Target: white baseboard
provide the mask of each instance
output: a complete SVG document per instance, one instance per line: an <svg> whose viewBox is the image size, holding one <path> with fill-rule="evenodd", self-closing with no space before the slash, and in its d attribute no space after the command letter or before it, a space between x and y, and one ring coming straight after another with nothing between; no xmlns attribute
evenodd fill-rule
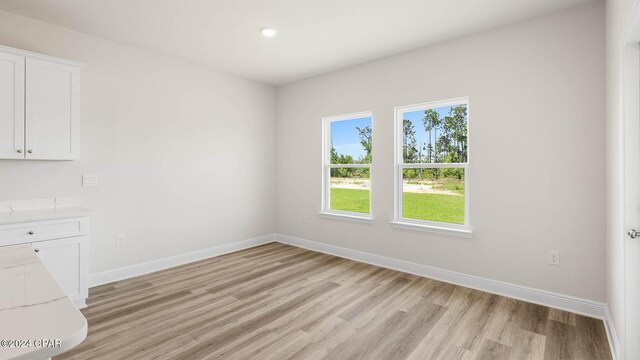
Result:
<svg viewBox="0 0 640 360"><path fill-rule="evenodd" d="M89 287L93 287L157 271L162 270L200 260L217 256L273 242L275 237L274 233L267 235L241 241L212 247L191 252L129 266L93 274L89 275Z"/></svg>
<svg viewBox="0 0 640 360"><path fill-rule="evenodd" d="M605 305L605 313L604 324L608 339L612 354L613 360L620 360L620 345L615 326L611 314L607 305Z"/></svg>
<svg viewBox="0 0 640 360"><path fill-rule="evenodd" d="M366 263L458 285L521 300L567 311L600 319L605 319L605 304L598 302L561 294L480 277L429 266L381 256L331 245L280 234L276 234L275 238L278 242Z"/></svg>

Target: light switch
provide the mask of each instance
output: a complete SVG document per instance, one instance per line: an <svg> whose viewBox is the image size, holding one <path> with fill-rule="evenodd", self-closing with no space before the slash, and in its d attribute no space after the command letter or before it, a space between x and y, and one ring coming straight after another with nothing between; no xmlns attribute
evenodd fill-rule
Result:
<svg viewBox="0 0 640 360"><path fill-rule="evenodd" d="M98 185L98 176L96 175L83 175L82 181L83 187L97 187Z"/></svg>

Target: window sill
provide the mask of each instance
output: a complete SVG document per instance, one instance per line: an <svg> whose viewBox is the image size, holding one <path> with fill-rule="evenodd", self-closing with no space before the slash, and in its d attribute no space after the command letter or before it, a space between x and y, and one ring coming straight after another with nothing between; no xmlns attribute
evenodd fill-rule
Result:
<svg viewBox="0 0 640 360"><path fill-rule="evenodd" d="M354 222L373 224L373 218L368 216L361 216L357 215L345 214L329 212L323 212L318 212L319 216L323 218Z"/></svg>
<svg viewBox="0 0 640 360"><path fill-rule="evenodd" d="M391 221L391 225L395 228L405 229L419 231L427 232L444 235L454 236L464 238L472 238L472 231L468 229L462 229L452 228L444 226L439 226L423 224L414 223L395 220L397 221Z"/></svg>

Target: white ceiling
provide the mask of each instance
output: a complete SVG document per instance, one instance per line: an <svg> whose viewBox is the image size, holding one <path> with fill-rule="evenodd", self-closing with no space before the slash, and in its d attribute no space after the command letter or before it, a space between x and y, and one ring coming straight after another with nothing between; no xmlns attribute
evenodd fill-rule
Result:
<svg viewBox="0 0 640 360"><path fill-rule="evenodd" d="M278 85L480 31L589 2L592 0L63 0L0 0L0 9L100 37L190 61L273 85ZM264 25L279 29L275 38L265 38L258 32Z"/></svg>

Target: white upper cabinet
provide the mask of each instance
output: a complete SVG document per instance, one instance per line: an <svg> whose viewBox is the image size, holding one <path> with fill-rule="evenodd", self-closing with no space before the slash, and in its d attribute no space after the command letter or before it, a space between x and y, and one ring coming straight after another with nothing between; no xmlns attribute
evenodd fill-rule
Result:
<svg viewBox="0 0 640 360"><path fill-rule="evenodd" d="M27 58L26 63L26 159L53 160L70 160L79 158L79 122L78 114L79 68L35 59Z"/></svg>
<svg viewBox="0 0 640 360"><path fill-rule="evenodd" d="M0 46L0 159L61 160L73 160L79 158L79 80L81 64L69 61Z"/></svg>
<svg viewBox="0 0 640 360"><path fill-rule="evenodd" d="M0 53L0 158L5 159L24 159L24 140L25 142L24 131L25 121L24 114L25 94L24 90L25 64L25 57L11 54Z"/></svg>

